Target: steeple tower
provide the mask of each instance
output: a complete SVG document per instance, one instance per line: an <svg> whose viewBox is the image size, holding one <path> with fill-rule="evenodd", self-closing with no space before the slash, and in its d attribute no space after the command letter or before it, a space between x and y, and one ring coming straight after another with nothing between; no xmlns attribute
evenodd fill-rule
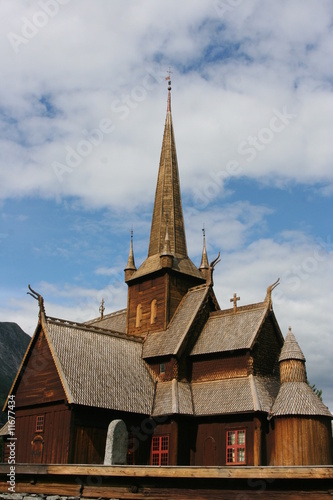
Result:
<svg viewBox="0 0 333 500"><path fill-rule="evenodd" d="M148 257L162 253L165 243L166 225L168 222L168 228L171 252L180 257L187 257L187 250L180 189L180 185L175 142L171 111L171 82L169 79L168 84L168 90L167 111L161 152L155 198L152 220L149 246Z"/></svg>
<svg viewBox="0 0 333 500"><path fill-rule="evenodd" d="M168 84L167 110L159 166L153 211L149 244L148 255L146 259L137 270L130 259L125 270L125 280L128 285L128 300L127 331L131 334L143 335L148 331L165 329L172 317L179 303L189 288L206 282L205 276L188 257L181 197L180 184L176 150L171 111L171 82L169 74L167 78ZM150 322L153 316L155 321Z"/></svg>

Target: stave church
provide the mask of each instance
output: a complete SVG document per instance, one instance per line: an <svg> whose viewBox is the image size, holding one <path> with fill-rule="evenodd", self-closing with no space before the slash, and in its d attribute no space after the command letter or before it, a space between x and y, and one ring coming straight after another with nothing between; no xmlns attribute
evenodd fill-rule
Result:
<svg viewBox="0 0 333 500"><path fill-rule="evenodd" d="M128 435L126 464L150 465L231 466L313 465L332 464L332 448L331 413L307 382L305 357L291 329L284 338L273 310L272 292L277 283L268 287L259 303L237 306L238 297L235 293L230 309L221 310L214 292L213 273L218 258L209 263L204 236L201 264L197 267L188 256L171 108L171 84L169 80L166 117L158 173L147 258L136 268L132 237L124 278L128 288L127 306L121 310L106 315L102 304L99 317L84 323L77 323L47 316L43 298L31 289L31 293L39 302L39 316L36 328L10 392L15 398L17 450L16 459L18 463L101 464L104 458L109 423L120 419L125 423ZM5 441L9 430L2 429L1 433Z"/></svg>

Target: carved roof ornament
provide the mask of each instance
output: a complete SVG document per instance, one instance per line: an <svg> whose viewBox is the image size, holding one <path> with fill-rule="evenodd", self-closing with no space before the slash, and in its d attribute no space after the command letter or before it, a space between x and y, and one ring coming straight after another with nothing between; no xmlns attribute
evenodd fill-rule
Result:
<svg viewBox="0 0 333 500"><path fill-rule="evenodd" d="M239 295L237 298L237 293L234 293L232 299L231 297L230 302L233 302L233 309L235 313L237 309L237 301L241 300L240 299Z"/></svg>
<svg viewBox="0 0 333 500"><path fill-rule="evenodd" d="M28 294L38 301L39 305L39 316L41 317L42 312L45 315L44 299L43 298L40 294L31 288L30 284L29 283L28 287L30 291L26 293Z"/></svg>
<svg viewBox="0 0 333 500"><path fill-rule="evenodd" d="M268 302L271 309L272 307L272 292L280 283L280 278L278 278L273 284L267 287L267 291L265 299L265 302Z"/></svg>
<svg viewBox="0 0 333 500"><path fill-rule="evenodd" d="M99 308L100 315L100 319L103 319L104 315L105 308L104 305L105 301L104 303L104 298L102 298L100 307Z"/></svg>
<svg viewBox="0 0 333 500"><path fill-rule="evenodd" d="M214 285L213 278L213 274L215 266L220 262L220 252L219 252L217 257L209 264L208 274L206 283L208 286L212 286Z"/></svg>

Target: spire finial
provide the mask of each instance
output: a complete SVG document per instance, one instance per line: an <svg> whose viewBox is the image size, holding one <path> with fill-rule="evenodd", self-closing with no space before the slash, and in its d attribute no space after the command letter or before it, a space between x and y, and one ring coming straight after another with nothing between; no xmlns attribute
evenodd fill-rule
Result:
<svg viewBox="0 0 333 500"><path fill-rule="evenodd" d="M103 319L104 315L105 308L104 305L105 301L104 303L104 298L102 298L100 307L99 308L100 315L100 319Z"/></svg>
<svg viewBox="0 0 333 500"><path fill-rule="evenodd" d="M168 72L168 76L165 78L168 82L168 95L167 108L167 112L171 112L171 76L172 72L170 67L169 66Z"/></svg>

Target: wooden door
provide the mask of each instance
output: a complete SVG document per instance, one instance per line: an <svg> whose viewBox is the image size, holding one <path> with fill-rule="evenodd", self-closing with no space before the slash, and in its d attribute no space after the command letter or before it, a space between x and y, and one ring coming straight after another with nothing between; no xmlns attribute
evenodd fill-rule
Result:
<svg viewBox="0 0 333 500"><path fill-rule="evenodd" d="M32 444L32 463L38 464L42 463L43 447L43 437L41 436L36 436L33 440L31 444Z"/></svg>
<svg viewBox="0 0 333 500"><path fill-rule="evenodd" d="M203 466L215 466L216 464L216 443L213 437L210 436L205 439L203 446Z"/></svg>

